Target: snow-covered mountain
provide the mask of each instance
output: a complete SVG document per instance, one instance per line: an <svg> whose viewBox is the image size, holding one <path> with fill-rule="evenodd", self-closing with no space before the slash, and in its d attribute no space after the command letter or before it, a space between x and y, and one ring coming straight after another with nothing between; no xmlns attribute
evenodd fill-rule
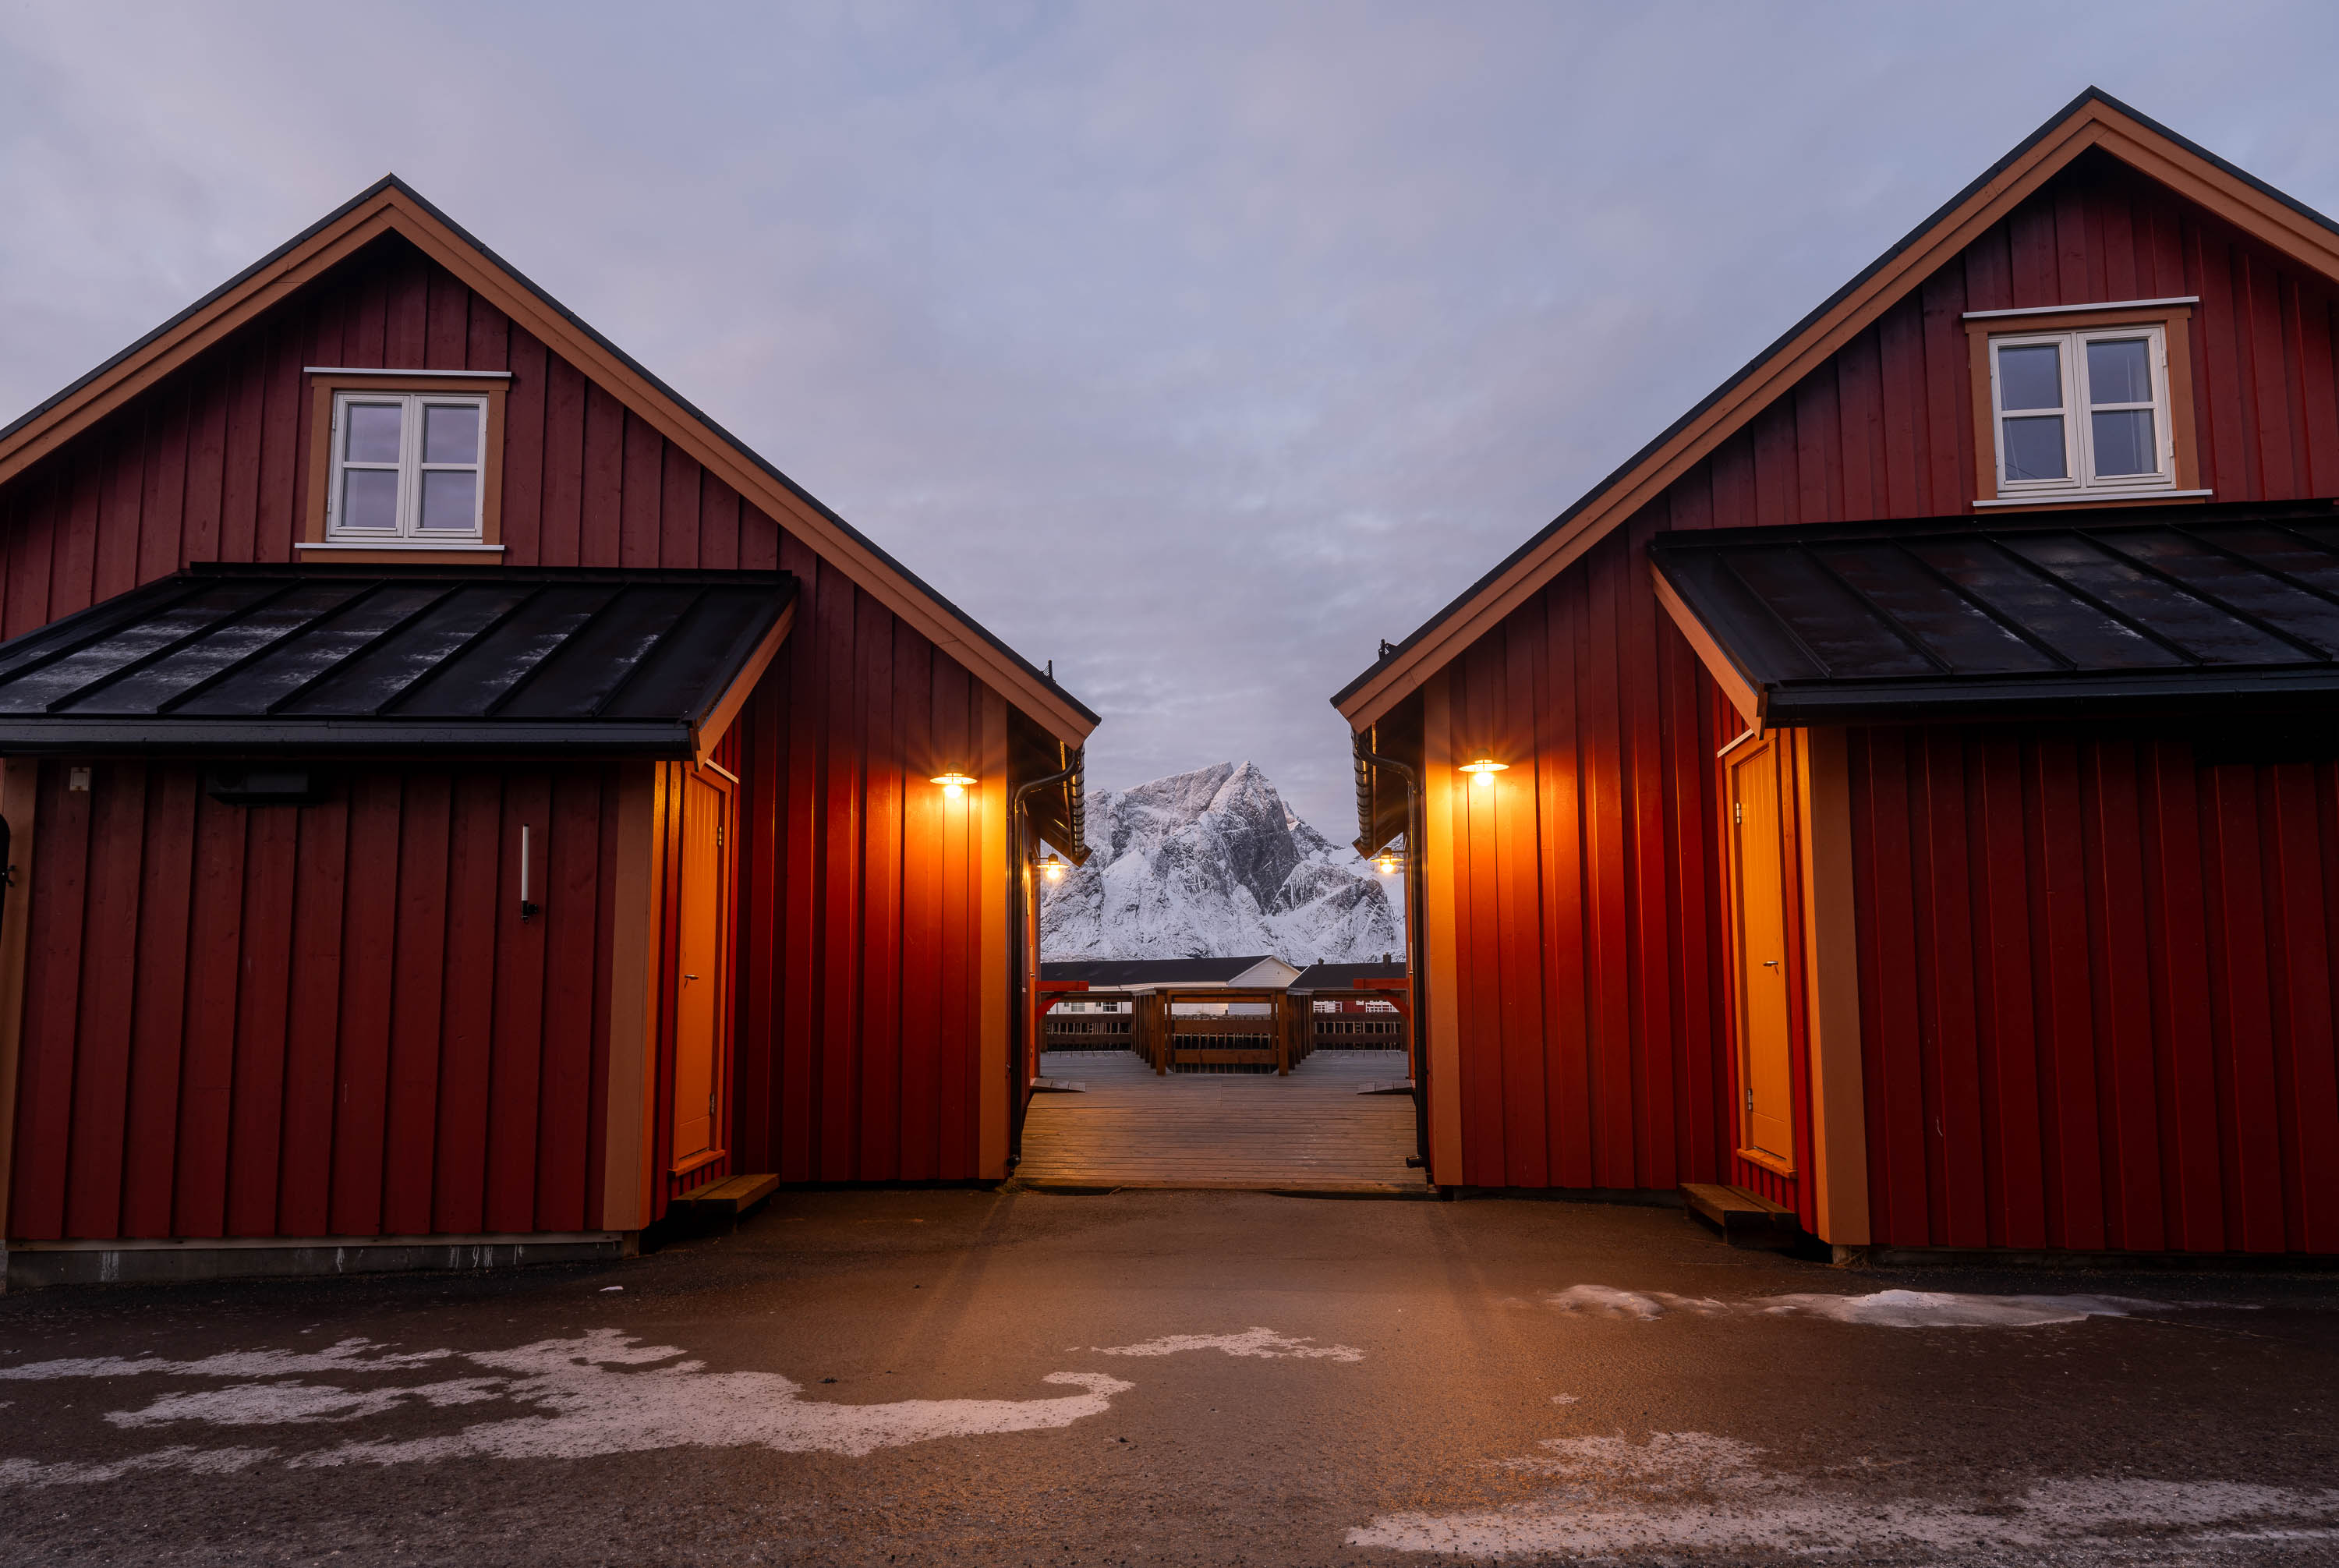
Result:
<svg viewBox="0 0 2339 1568"><path fill-rule="evenodd" d="M1372 962L1404 952L1394 878L1383 879L1345 845L1336 845L1289 811L1261 770L1248 763L1219 764L1087 797L1087 835L1094 854L1043 892L1041 943L1043 960L1171 958L1272 953L1289 962Z"/></svg>

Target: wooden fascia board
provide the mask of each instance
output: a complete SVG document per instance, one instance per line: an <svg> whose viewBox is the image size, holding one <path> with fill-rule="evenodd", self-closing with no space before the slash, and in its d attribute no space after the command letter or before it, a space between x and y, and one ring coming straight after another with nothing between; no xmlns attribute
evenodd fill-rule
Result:
<svg viewBox="0 0 2339 1568"><path fill-rule="evenodd" d="M1674 435L1596 493L1559 528L1428 627L1419 641L1397 653L1335 705L1356 731L1368 727L1716 449L2087 150L2099 148L2300 262L2339 281L2339 234L2104 102L2091 98L1854 288L1831 310L1738 380Z"/></svg>
<svg viewBox="0 0 2339 1568"><path fill-rule="evenodd" d="M1765 717L1760 689L1736 664L1680 597L1653 561L1649 564L1649 576L1657 599L1731 703L1750 725L1760 725Z"/></svg>
<svg viewBox="0 0 2339 1568"><path fill-rule="evenodd" d="M1097 723L1036 678L866 544L707 423L395 183L387 183L94 374L0 437L0 484L386 232L395 232L490 301L854 581L889 609L1069 746L1081 745Z"/></svg>
<svg viewBox="0 0 2339 1568"><path fill-rule="evenodd" d="M0 435L0 483L4 483L112 411L276 305L287 296L399 225L390 209L392 191L385 191L356 206L268 263L234 281L204 306L190 311L55 398L39 414Z"/></svg>
<svg viewBox="0 0 2339 1568"><path fill-rule="evenodd" d="M707 761L790 635L799 600L792 597L708 713L694 731L694 758L700 763Z"/></svg>

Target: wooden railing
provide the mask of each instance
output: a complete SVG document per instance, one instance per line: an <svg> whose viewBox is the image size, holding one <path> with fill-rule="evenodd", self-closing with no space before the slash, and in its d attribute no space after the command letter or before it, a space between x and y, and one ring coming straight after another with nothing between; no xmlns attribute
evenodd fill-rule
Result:
<svg viewBox="0 0 2339 1568"><path fill-rule="evenodd" d="M1125 1011L1115 1013L1064 1013L1060 1007L1044 1016L1041 1047L1047 1051L1117 1050L1132 1049L1133 1013Z"/></svg>
<svg viewBox="0 0 2339 1568"><path fill-rule="evenodd" d="M1357 1004L1387 1000L1367 991L1311 992L1165 989L1130 993L1120 999L1128 1011L1102 1012L1051 1011L1043 1021L1042 1046L1048 1051L1130 1050L1161 1075L1175 1070L1253 1070L1269 1068L1286 1075L1316 1050L1386 1050L1410 1057L1412 1041L1406 1021L1399 1012L1362 1010ZM1349 1003L1338 1011L1317 1011L1318 1001Z"/></svg>
<svg viewBox="0 0 2339 1568"><path fill-rule="evenodd" d="M1367 991L1318 991L1293 994L1306 999L1315 1049L1409 1050L1410 1043L1405 1018L1383 998ZM1316 1005L1326 1002L1343 1004L1337 1011L1320 1011Z"/></svg>

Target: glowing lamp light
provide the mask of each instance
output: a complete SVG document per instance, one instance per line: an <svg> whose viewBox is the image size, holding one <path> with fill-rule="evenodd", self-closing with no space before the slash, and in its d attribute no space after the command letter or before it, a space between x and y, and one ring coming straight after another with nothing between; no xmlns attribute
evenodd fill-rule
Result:
<svg viewBox="0 0 2339 1568"><path fill-rule="evenodd" d="M1385 852L1376 858L1377 870L1382 875L1395 875L1401 868L1401 861L1392 853Z"/></svg>
<svg viewBox="0 0 2339 1568"><path fill-rule="evenodd" d="M1462 765L1459 771L1475 775L1474 784L1482 786L1491 786L1494 781L1493 776L1496 772L1506 771L1509 764L1482 757Z"/></svg>
<svg viewBox="0 0 2339 1568"><path fill-rule="evenodd" d="M1056 853L1051 852L1041 863L1041 869L1045 879L1051 883L1060 882L1064 874L1065 864Z"/></svg>
<svg viewBox="0 0 2339 1568"><path fill-rule="evenodd" d="M954 799L960 797L967 788L973 786L978 781L972 776L962 773L952 771L933 776L930 782L943 786L946 797Z"/></svg>

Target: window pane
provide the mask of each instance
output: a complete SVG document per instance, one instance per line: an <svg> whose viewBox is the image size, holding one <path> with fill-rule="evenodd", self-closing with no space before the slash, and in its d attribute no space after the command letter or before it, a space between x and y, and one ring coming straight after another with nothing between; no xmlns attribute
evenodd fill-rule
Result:
<svg viewBox="0 0 2339 1568"><path fill-rule="evenodd" d="M433 464L471 464L479 461L479 409L476 405L428 405L424 412L423 462Z"/></svg>
<svg viewBox="0 0 2339 1568"><path fill-rule="evenodd" d="M2138 339L2087 342L2088 393L2094 405L2151 402L2152 395L2147 340Z"/></svg>
<svg viewBox="0 0 2339 1568"><path fill-rule="evenodd" d="M346 434L344 458L348 461L394 464L400 460L400 439L403 407L398 404L352 404L344 407Z"/></svg>
<svg viewBox="0 0 2339 1568"><path fill-rule="evenodd" d="M2091 414L2096 473L2098 477L2151 475L2157 472L2157 456L2154 441L2154 422L2151 409L2097 411Z"/></svg>
<svg viewBox="0 0 2339 1568"><path fill-rule="evenodd" d="M2008 410L2060 409L2064 401L2060 382L2060 351L2054 343L2000 348L1998 359L2001 408Z"/></svg>
<svg viewBox="0 0 2339 1568"><path fill-rule="evenodd" d="M477 473L469 470L434 470L422 473L420 528L426 530L473 531L477 527Z"/></svg>
<svg viewBox="0 0 2339 1568"><path fill-rule="evenodd" d="M2061 417L2032 417L2003 419L2003 456L2005 478L2009 481L2063 478L2068 478Z"/></svg>
<svg viewBox="0 0 2339 1568"><path fill-rule="evenodd" d="M342 504L337 523L340 528L395 530L399 477L395 470L373 469L345 469Z"/></svg>

